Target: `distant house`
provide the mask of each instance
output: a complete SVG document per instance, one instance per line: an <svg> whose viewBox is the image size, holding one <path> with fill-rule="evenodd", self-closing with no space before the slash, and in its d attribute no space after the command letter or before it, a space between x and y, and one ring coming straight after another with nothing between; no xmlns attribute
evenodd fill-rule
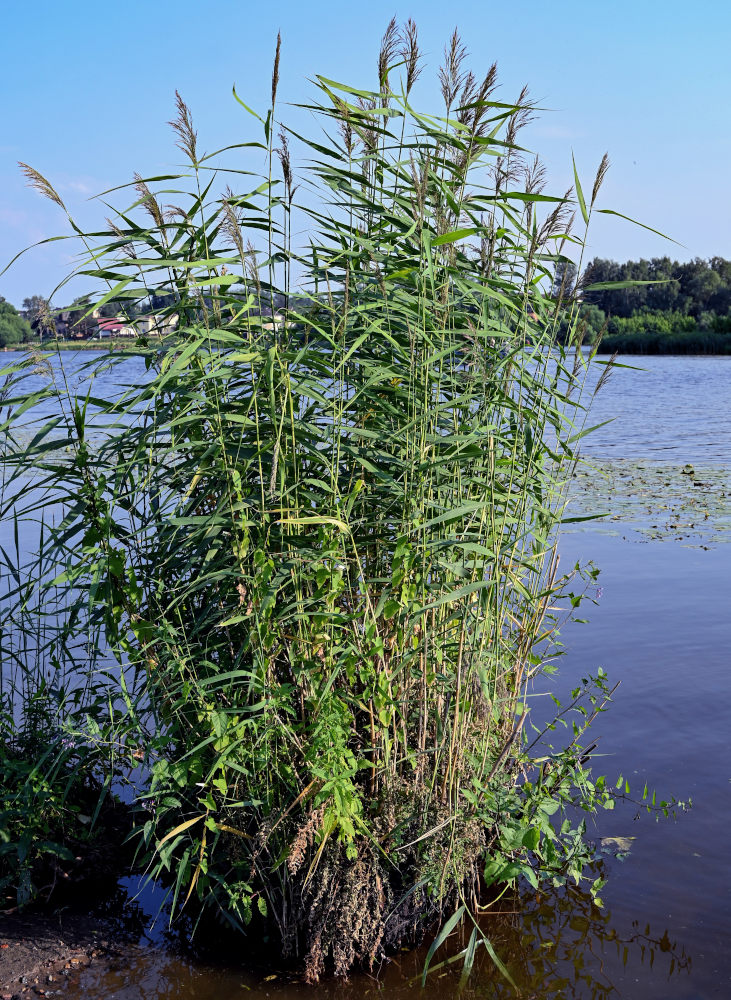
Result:
<svg viewBox="0 0 731 1000"><path fill-rule="evenodd" d="M156 331L155 327L154 316L146 315L140 317L135 320L136 327L140 335L147 336Z"/></svg>
<svg viewBox="0 0 731 1000"><path fill-rule="evenodd" d="M137 337L137 331L134 326L124 319L117 318L113 319L104 319L98 321L98 336L101 338L110 338Z"/></svg>
<svg viewBox="0 0 731 1000"><path fill-rule="evenodd" d="M63 310L65 311L56 312L53 317L53 321L55 326L55 334L56 338L63 339L67 338L69 335L70 319L70 310Z"/></svg>
<svg viewBox="0 0 731 1000"><path fill-rule="evenodd" d="M270 321L262 323L262 329L269 331L278 331L287 328L293 328L297 325L294 322L290 321L285 322L284 315L277 311L273 315Z"/></svg>
<svg viewBox="0 0 731 1000"><path fill-rule="evenodd" d="M134 320L134 324L140 335L165 336L171 333L178 327L179 319L178 314L174 313L166 315L159 313L152 313L147 315L138 317Z"/></svg>
<svg viewBox="0 0 731 1000"><path fill-rule="evenodd" d="M59 339L72 339L76 340L87 339L94 336L98 333L96 318L92 315L81 318L83 314L80 309L72 308L53 311L53 322L55 326L55 336ZM46 335L51 336L50 330Z"/></svg>

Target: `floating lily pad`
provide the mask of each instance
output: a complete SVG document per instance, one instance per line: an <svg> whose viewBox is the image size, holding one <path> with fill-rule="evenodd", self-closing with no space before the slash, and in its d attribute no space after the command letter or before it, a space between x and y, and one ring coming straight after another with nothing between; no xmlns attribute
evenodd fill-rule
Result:
<svg viewBox="0 0 731 1000"><path fill-rule="evenodd" d="M632 836L604 837L600 839L600 846L602 850L606 850L610 852L623 851L630 851L633 843L636 837Z"/></svg>
<svg viewBox="0 0 731 1000"><path fill-rule="evenodd" d="M596 520L584 521L568 530L590 530L616 533L620 524L627 539L635 541L672 540L687 545L707 548L725 541L731 541L731 468L719 466L695 470L690 464L683 467L648 461L624 460L600 461L586 459L577 469L571 484L567 517L586 518L592 514L599 515Z"/></svg>
<svg viewBox="0 0 731 1000"><path fill-rule="evenodd" d="M633 842L636 839L633 835L628 837L605 837L600 839L599 843L601 853L612 856L620 860L624 860L629 854L632 848Z"/></svg>

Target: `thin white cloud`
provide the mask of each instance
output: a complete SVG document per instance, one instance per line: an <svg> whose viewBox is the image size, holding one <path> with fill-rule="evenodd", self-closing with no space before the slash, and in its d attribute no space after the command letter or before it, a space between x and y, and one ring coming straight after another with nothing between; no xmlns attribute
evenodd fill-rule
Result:
<svg viewBox="0 0 731 1000"><path fill-rule="evenodd" d="M84 179L72 179L60 185L61 190L71 191L88 197L94 195L98 189L97 186Z"/></svg>
<svg viewBox="0 0 731 1000"><path fill-rule="evenodd" d="M91 198L97 195L111 185L93 176L85 175L72 176L62 174L49 177L55 188L62 193L76 195L80 195L86 198Z"/></svg>

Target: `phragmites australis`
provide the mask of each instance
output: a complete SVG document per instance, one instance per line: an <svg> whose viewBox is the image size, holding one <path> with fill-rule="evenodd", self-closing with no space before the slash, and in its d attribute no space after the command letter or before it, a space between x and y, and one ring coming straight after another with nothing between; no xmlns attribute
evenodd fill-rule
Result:
<svg viewBox="0 0 731 1000"><path fill-rule="evenodd" d="M448 44L445 48L443 65L439 69L438 74L441 91L447 110L452 107L457 96L464 86L466 75L463 70L463 65L467 55L467 51L460 38L457 29L455 29Z"/></svg>
<svg viewBox="0 0 731 1000"><path fill-rule="evenodd" d="M251 241L247 239L246 252L246 268L248 277L254 284L256 288L258 298L261 299L262 291L257 259L257 252Z"/></svg>
<svg viewBox="0 0 731 1000"><path fill-rule="evenodd" d="M457 120L467 128L473 137L483 135L486 127L485 117L488 109L486 103L497 84L497 64L493 62L479 86L474 75L471 71L465 76L459 99L459 109L457 113Z"/></svg>
<svg viewBox="0 0 731 1000"><path fill-rule="evenodd" d="M389 23L382 38L378 58L378 82L382 94L386 95L390 93L389 78L389 69L397 53L400 39L396 18L394 16Z"/></svg>
<svg viewBox="0 0 731 1000"><path fill-rule="evenodd" d="M506 135L506 144L509 146L515 144L518 133L527 125L535 119L535 102L529 99L529 89L526 84L522 89L518 97L516 104L516 108L509 120Z"/></svg>
<svg viewBox="0 0 731 1000"><path fill-rule="evenodd" d="M235 209L235 196L230 187L227 187L222 202L223 215L222 228L227 234L235 246L242 261L245 261L246 255L243 239L241 221Z"/></svg>
<svg viewBox="0 0 731 1000"><path fill-rule="evenodd" d="M410 17L404 26L401 44L400 55L406 67L406 92L407 98L421 72L420 60L421 56L418 44L417 28L415 23Z"/></svg>
<svg viewBox="0 0 731 1000"><path fill-rule="evenodd" d="M537 245L542 248L550 238L567 235L572 215L570 208L570 200L574 189L570 187L552 211L548 215L538 232Z"/></svg>
<svg viewBox="0 0 731 1000"><path fill-rule="evenodd" d="M276 151L281 164L286 196L288 203L291 204L295 189L293 182L293 176L291 166L291 161L287 137L284 130L280 129L279 135L280 145Z"/></svg>
<svg viewBox="0 0 731 1000"><path fill-rule="evenodd" d="M146 183L139 173L135 173L134 177L135 183L135 188L140 197L140 201L157 226L162 229L165 223L163 212L155 196L150 190Z"/></svg>
<svg viewBox="0 0 731 1000"><path fill-rule="evenodd" d="M592 192L590 207L593 207L607 171L610 165L610 161L606 152L603 156L597 171Z"/></svg>
<svg viewBox="0 0 731 1000"><path fill-rule="evenodd" d="M355 138L350 109L345 101L335 95L334 102L337 112L338 129L343 138L345 149L350 157L355 149Z"/></svg>
<svg viewBox="0 0 731 1000"><path fill-rule="evenodd" d="M271 101L272 109L274 108L276 101L279 79L280 53L281 49L281 32L278 32L276 46L275 56L272 76Z"/></svg>
<svg viewBox="0 0 731 1000"><path fill-rule="evenodd" d="M594 394L598 393L601 389L605 387L609 381L613 372L618 353L616 349L612 354L608 362L605 363L604 369L597 383Z"/></svg>
<svg viewBox="0 0 731 1000"><path fill-rule="evenodd" d="M28 185L55 203L66 212L66 207L63 201L48 180L34 168L19 160L19 165L27 181Z"/></svg>
<svg viewBox="0 0 731 1000"><path fill-rule="evenodd" d="M136 252L133 243L132 238L121 230L112 219L107 218L106 222L109 228L110 232L117 236L120 242L119 246L122 253L126 256L132 259L136 258Z"/></svg>
<svg viewBox="0 0 731 1000"><path fill-rule="evenodd" d="M177 145L193 164L197 164L197 134L193 128L192 116L188 107L183 100L180 94L176 89L175 93L177 112L176 118L168 123L172 127L178 138Z"/></svg>
<svg viewBox="0 0 731 1000"><path fill-rule="evenodd" d="M530 195L541 194L545 188L546 184L546 171L545 167L541 162L537 154L532 161L524 166L524 180L525 194ZM526 204L526 229L530 231L532 227L534 212L534 203L528 201Z"/></svg>

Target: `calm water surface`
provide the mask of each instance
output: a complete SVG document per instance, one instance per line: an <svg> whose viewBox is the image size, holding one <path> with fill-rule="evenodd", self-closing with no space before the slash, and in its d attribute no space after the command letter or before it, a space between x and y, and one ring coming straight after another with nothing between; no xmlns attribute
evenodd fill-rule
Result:
<svg viewBox="0 0 731 1000"><path fill-rule="evenodd" d="M662 797L693 798L693 811L658 823L629 804L599 817L591 837L634 837L627 859L607 858L603 911L576 892L546 898L531 894L505 904L515 912L487 918L486 929L519 985L517 993L486 960L478 963L461 996L468 998L619 997L647 1000L731 997L731 868L727 834L731 810L731 550L723 545L706 550L673 541L625 540L590 529L565 536L561 546L564 563L592 559L601 569L602 598L586 625L573 624L563 633L568 652L562 660L560 686L567 691L585 674L603 666L612 681L621 680L612 708L593 725L599 740L595 770L613 777L623 773L640 793L645 781ZM618 370L596 400L590 423L617 417L593 436L587 450L597 458L650 460L699 466L731 467L731 358L619 358L646 371ZM92 966L66 993L67 998L219 1000L242 996L356 998L375 995L431 1000L458 996L459 972L439 971L423 993L414 984L423 955L407 953L383 967L379 981L365 976L308 989L282 973L267 981L246 972L248 942L242 941L236 967L221 968L186 957L159 928L143 934L140 944L110 969ZM119 370L98 380L96 393L119 391ZM89 355L64 360L71 371ZM139 905L153 914L152 902L141 895Z"/></svg>
<svg viewBox="0 0 731 1000"><path fill-rule="evenodd" d="M695 462L699 464L731 464L731 356L650 357L620 356L617 362L633 367L615 370L607 386L595 397L589 422L593 425L612 418L612 423L602 427L587 440L587 450L598 458L650 459L666 462Z"/></svg>

